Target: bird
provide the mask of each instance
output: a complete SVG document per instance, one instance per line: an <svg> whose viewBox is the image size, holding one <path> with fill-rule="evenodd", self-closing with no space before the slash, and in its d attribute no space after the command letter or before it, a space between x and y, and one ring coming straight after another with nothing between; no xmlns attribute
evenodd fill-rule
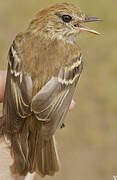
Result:
<svg viewBox="0 0 117 180"><path fill-rule="evenodd" d="M82 53L77 38L81 32L88 32L99 35L100 33L85 26L84 23L98 21L102 20L99 18L87 16L77 5L65 2L66 3L58 3L47 8L39 11L30 22L28 26L24 31L17 34L10 47L8 54L8 65L6 85L3 106L3 115L0 127L0 135L4 140L8 142L10 152L14 162L10 168L13 176L17 175L25 177L29 173L37 173L43 177L47 175L52 176L59 170L59 160L54 136L57 129L64 127L64 120L67 114L75 90L83 68Z"/></svg>

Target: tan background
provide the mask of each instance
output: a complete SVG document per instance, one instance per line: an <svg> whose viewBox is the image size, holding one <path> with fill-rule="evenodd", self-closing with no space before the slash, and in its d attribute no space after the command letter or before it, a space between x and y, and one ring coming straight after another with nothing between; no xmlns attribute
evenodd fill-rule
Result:
<svg viewBox="0 0 117 180"><path fill-rule="evenodd" d="M80 82L76 91L74 99L75 99L77 104L74 110L66 118L67 121L65 130L58 130L56 137L61 163L61 170L53 177L46 177L45 180L53 179L54 180L73 180L113 180L112 176L117 174L117 103L116 101L117 85L117 16L117 0L73 0L72 2L79 4L84 11L90 16L96 16L105 20L100 23L93 23L88 25L103 33L100 37L85 33L80 36L79 42L84 55L84 70L81 77ZM6 69L7 61L7 55L8 49L13 39L17 33L25 28L27 23L36 12L40 9L56 2L61 2L63 1L45 0L0 0L0 69ZM8 174L9 156L8 152L1 144L0 157L0 180L12 179Z"/></svg>

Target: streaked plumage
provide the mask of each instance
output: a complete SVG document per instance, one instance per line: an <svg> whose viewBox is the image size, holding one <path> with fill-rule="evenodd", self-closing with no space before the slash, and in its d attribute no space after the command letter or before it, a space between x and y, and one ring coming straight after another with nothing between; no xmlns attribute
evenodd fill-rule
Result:
<svg viewBox="0 0 117 180"><path fill-rule="evenodd" d="M78 81L83 68L82 55L76 39L77 34L80 32L80 26L75 26L85 21L87 16L76 6L70 3L60 3L47 9L40 11L31 22L28 28L24 32L17 35L10 48L8 59L8 69L3 111L3 118L1 127L2 135L9 140L11 153L14 160L14 162L11 168L12 174L18 174L25 177L28 172L32 173L36 172L42 176L49 175L53 175L59 168L58 157L54 137L56 130L63 125L65 117L67 113ZM64 18L66 22L63 22L63 18L61 18L64 14L70 15ZM69 16L73 18L70 20ZM69 20L72 21L68 23Z"/></svg>

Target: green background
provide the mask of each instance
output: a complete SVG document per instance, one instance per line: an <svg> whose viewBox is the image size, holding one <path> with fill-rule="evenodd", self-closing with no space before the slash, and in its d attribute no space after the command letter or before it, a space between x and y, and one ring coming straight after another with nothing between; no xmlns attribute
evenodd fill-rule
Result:
<svg viewBox="0 0 117 180"><path fill-rule="evenodd" d="M80 82L77 87L74 98L76 102L76 107L67 116L66 121L66 128L63 130L58 130L56 136L61 165L60 171L53 177L46 177L45 180L73 180L112 180L112 175L117 175L117 101L116 95L117 91L117 0L111 0L72 0L71 2L77 4L90 16L95 16L103 19L103 22L91 23L87 25L101 32L101 36L85 33L80 34L79 41L80 46L84 55L84 69L81 76ZM0 69L6 69L7 65L7 52L12 41L17 33L25 29L29 21L33 16L39 10L57 2L66 2L68 1L40 0L0 0ZM41 179L40 177L35 179Z"/></svg>

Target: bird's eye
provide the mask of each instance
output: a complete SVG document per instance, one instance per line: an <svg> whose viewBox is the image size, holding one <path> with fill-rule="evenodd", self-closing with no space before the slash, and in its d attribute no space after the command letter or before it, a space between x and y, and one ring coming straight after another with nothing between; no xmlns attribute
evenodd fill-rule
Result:
<svg viewBox="0 0 117 180"><path fill-rule="evenodd" d="M68 15L63 15L62 18L63 21L67 23L69 23L72 19L72 17Z"/></svg>

